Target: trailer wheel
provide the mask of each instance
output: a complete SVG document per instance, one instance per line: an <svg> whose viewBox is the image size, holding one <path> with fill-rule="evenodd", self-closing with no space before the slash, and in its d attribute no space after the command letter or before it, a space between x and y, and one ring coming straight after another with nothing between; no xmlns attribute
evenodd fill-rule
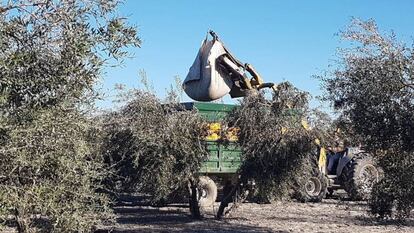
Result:
<svg viewBox="0 0 414 233"><path fill-rule="evenodd" d="M206 176L201 176L198 181L197 190L197 195L199 206L202 207L212 206L215 202L217 197L217 187L214 181L210 178Z"/></svg>
<svg viewBox="0 0 414 233"><path fill-rule="evenodd" d="M295 196L298 201L305 202L320 202L326 196L327 190L328 181L327 180L323 175L324 174L319 173L318 175L312 175L307 177L299 186Z"/></svg>
<svg viewBox="0 0 414 233"><path fill-rule="evenodd" d="M190 195L190 197L194 196L193 194L193 190L195 190L196 194L195 196L197 199L198 206L203 207L211 206L214 204L217 197L217 193L218 193L216 184L215 183L212 179L206 176L200 176L196 184L196 187L192 189L189 185Z"/></svg>

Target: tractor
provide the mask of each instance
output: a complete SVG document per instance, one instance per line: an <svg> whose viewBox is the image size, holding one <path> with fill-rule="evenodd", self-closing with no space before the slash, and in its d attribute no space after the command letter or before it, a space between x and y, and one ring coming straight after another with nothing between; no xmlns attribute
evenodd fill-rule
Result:
<svg viewBox="0 0 414 233"><path fill-rule="evenodd" d="M381 168L376 165L375 161L371 155L363 150L361 147L350 147L341 143L338 143L333 149L329 149L326 155L326 159L320 159L320 166L321 170L328 180L328 188L327 186L328 195L332 195L335 190L340 189L344 189L351 200L367 200L370 196L374 184L381 178L382 172Z"/></svg>

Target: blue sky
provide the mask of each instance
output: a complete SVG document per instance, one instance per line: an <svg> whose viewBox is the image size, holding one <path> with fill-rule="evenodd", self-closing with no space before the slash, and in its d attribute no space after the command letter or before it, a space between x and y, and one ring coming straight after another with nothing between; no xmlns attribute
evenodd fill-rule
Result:
<svg viewBox="0 0 414 233"><path fill-rule="evenodd" d="M299 88L316 96L322 93L318 80L313 79L312 75L322 74L335 59L336 49L344 45L336 34L348 25L352 17L357 17L365 20L373 17L382 31L394 30L400 39L411 44L414 33L414 1L405 0L393 1L380 0L360 1L356 0L318 1L292 1L262 0L251 1L221 0L198 1L192 0L126 0L120 10L120 14L129 18L129 22L137 26L143 43L141 49L129 49L135 56L125 61L123 66L115 68L107 68L102 83L102 90L110 96L115 83L121 83L129 87L139 87L139 70L144 69L160 97L165 96L165 91L174 81L176 75L184 79L195 57L200 45L208 29L215 30L221 39L237 58L254 66L267 82L289 81ZM97 105L106 108L113 106L111 100L100 101ZM191 101L184 93L183 101ZM223 102L231 102L230 98L225 98ZM318 106L317 101L313 101L312 106Z"/></svg>

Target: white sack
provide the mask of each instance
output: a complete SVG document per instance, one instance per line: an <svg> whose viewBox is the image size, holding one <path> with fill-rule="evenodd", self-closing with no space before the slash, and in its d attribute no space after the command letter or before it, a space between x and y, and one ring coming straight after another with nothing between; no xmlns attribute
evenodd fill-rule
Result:
<svg viewBox="0 0 414 233"><path fill-rule="evenodd" d="M210 101L218 99L228 94L232 87L233 83L230 77L222 74L216 68L216 59L220 56L227 53L221 42L213 39L212 41L204 40L193 64L190 68L186 78L183 83L183 87L186 94L191 98L197 101Z"/></svg>

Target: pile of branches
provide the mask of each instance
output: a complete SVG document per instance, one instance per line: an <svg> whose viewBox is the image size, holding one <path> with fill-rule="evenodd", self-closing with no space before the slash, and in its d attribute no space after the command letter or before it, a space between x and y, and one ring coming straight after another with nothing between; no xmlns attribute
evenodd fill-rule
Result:
<svg viewBox="0 0 414 233"><path fill-rule="evenodd" d="M106 164L112 169L113 173L107 179L105 183L110 190L115 193L124 192L138 192L149 194L153 203L163 203L169 195L183 187L187 187L189 180L193 178L201 167L201 163L207 158L207 151L203 137L203 121L196 111L185 110L183 106L174 102L164 103L152 93L139 90L135 90L129 93L130 101L118 111L105 116L103 121L105 134L102 149Z"/></svg>
<svg viewBox="0 0 414 233"><path fill-rule="evenodd" d="M307 119L308 113L308 94L300 91L287 82L279 84L277 90L271 99L267 99L262 93L244 98L240 107L235 109L228 117L229 126L240 127L239 142L242 149L242 164L240 170L240 184L247 184L254 181L259 192L265 195L267 199L281 199L289 197L292 192L294 186L301 182L303 176L317 167L315 163L317 156L316 147L314 143L316 136L312 130L305 130L303 119Z"/></svg>

